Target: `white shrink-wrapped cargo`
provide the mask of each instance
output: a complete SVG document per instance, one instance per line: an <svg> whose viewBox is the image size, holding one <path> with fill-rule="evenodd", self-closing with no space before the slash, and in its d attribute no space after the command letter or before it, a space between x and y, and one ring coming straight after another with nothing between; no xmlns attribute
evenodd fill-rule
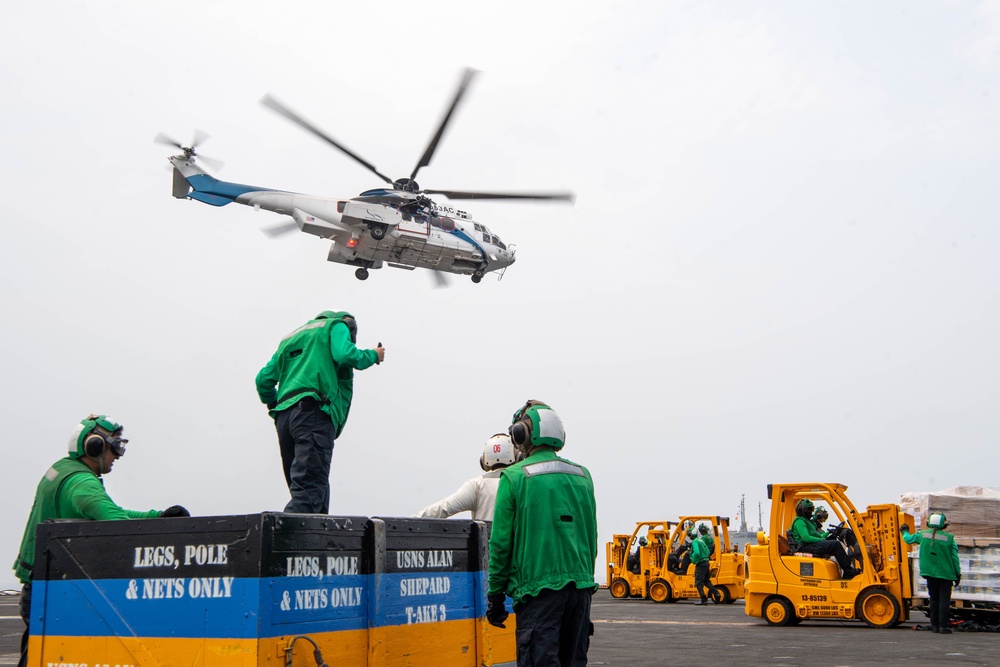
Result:
<svg viewBox="0 0 1000 667"><path fill-rule="evenodd" d="M1000 606L1000 490L981 486L958 486L935 492L905 493L900 496L901 510L914 516L916 525L914 529L924 526L929 515L936 512L944 512L948 521L947 531L954 535L959 548L959 559L962 576L961 585L953 590L952 598L956 607L988 608ZM913 547L910 553L914 585L914 596L925 602L928 596L925 580L919 576L919 547Z"/></svg>

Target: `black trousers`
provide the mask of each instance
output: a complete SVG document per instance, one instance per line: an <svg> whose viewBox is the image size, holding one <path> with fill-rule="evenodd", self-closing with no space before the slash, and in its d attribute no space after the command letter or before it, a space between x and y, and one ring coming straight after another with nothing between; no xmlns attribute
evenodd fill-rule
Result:
<svg viewBox="0 0 1000 667"><path fill-rule="evenodd" d="M584 667L587 663L587 654L593 629L590 617L592 591L577 589L572 583L557 591L545 589L515 606L516 620L517 667Z"/></svg>
<svg viewBox="0 0 1000 667"><path fill-rule="evenodd" d="M853 560L847 553L846 549L843 543L838 540L823 540L818 542L802 544L798 545L798 550L804 552L824 557L833 555L841 569L845 571L852 567Z"/></svg>
<svg viewBox="0 0 1000 667"><path fill-rule="evenodd" d="M292 499L284 507L284 512L327 514L329 510L330 488L329 477L336 430L329 416L321 410L320 405L314 398L304 398L289 408L278 413L275 420L284 474Z"/></svg>
<svg viewBox="0 0 1000 667"><path fill-rule="evenodd" d="M710 595L714 601L716 594L716 589L710 578L710 561L704 561L695 565L695 585L700 597L703 602L708 600L704 589L707 587Z"/></svg>
<svg viewBox="0 0 1000 667"><path fill-rule="evenodd" d="M950 607L953 581L932 577L925 577L927 585L930 601L929 617L931 626L937 628L949 628Z"/></svg>
<svg viewBox="0 0 1000 667"><path fill-rule="evenodd" d="M22 636L21 647L21 655L18 663L18 667L25 667L27 663L28 643L29 637L30 617L31 595L31 582L23 584L19 608L20 615L26 626Z"/></svg>
<svg viewBox="0 0 1000 667"><path fill-rule="evenodd" d="M675 572L682 575L686 575L688 568L690 564L690 552L688 551L683 554L680 560L680 562Z"/></svg>

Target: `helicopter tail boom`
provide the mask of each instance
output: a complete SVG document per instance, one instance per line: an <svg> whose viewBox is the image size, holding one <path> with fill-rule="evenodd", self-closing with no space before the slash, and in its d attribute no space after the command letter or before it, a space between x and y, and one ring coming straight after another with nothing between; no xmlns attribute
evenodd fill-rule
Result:
<svg viewBox="0 0 1000 667"><path fill-rule="evenodd" d="M168 158L173 166L173 182L172 195L177 198L189 198L218 207L231 203L243 194L264 190L265 188L221 181L206 173L191 160L181 155Z"/></svg>

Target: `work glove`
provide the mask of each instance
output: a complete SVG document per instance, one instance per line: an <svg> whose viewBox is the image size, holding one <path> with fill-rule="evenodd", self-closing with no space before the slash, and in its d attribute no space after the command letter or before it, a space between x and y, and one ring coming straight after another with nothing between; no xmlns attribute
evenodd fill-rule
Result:
<svg viewBox="0 0 1000 667"><path fill-rule="evenodd" d="M162 518L191 517L190 512L182 506L178 505L174 505L162 511L161 516Z"/></svg>
<svg viewBox="0 0 1000 667"><path fill-rule="evenodd" d="M955 580L954 581L955 586L957 587L960 585L961 579L961 574L958 574Z"/></svg>
<svg viewBox="0 0 1000 667"><path fill-rule="evenodd" d="M903 523L900 528L901 532L911 532L910 529L910 525Z"/></svg>
<svg viewBox="0 0 1000 667"><path fill-rule="evenodd" d="M499 593L488 596L488 604L486 612L487 619L490 624L497 627L505 628L504 622L509 615L505 608L505 602L506 596L502 593Z"/></svg>

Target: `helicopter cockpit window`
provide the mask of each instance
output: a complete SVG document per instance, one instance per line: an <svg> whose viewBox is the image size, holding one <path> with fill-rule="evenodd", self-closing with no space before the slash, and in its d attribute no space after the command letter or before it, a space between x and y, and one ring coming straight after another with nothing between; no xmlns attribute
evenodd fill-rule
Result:
<svg viewBox="0 0 1000 667"><path fill-rule="evenodd" d="M493 236L493 244L500 248L505 250L507 249L505 244L501 241L499 237L495 236Z"/></svg>
<svg viewBox="0 0 1000 667"><path fill-rule="evenodd" d="M476 231L483 232L485 228L481 225L477 223L474 223L474 227Z"/></svg>

